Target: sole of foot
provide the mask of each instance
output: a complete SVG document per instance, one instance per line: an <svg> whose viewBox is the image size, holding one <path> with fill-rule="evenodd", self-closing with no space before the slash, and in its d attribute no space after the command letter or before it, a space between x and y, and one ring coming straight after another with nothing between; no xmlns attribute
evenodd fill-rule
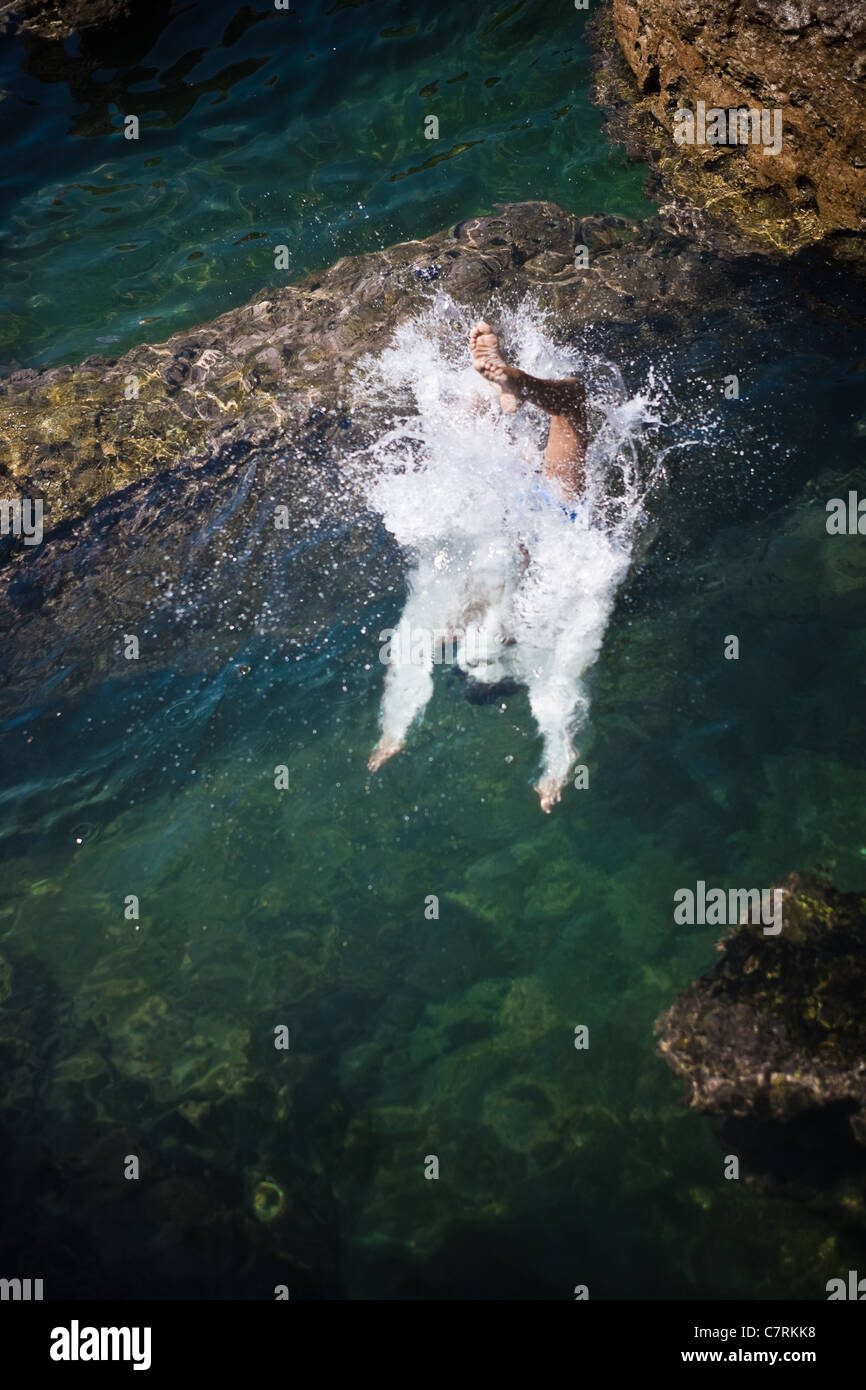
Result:
<svg viewBox="0 0 866 1390"><path fill-rule="evenodd" d="M562 785L545 779L534 788L539 797L541 810L546 814L550 814L554 805L558 804L562 797Z"/></svg>
<svg viewBox="0 0 866 1390"><path fill-rule="evenodd" d="M473 367L488 381L500 391L500 403L504 412L513 413L519 408L520 400L515 389L523 375L519 369L508 366L501 357L497 336L485 321L480 320L470 332L470 351Z"/></svg>
<svg viewBox="0 0 866 1390"><path fill-rule="evenodd" d="M368 760L367 767L370 772L376 772L387 761L396 754L401 751L404 745L402 741L390 739L383 739L375 747Z"/></svg>

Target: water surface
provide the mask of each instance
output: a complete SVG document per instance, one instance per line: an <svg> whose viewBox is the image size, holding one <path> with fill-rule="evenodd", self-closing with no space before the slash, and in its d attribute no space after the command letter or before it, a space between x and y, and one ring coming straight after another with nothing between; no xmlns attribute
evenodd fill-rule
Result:
<svg viewBox="0 0 866 1390"><path fill-rule="evenodd" d="M176 546L172 515L142 543L102 611L80 613L74 642L59 632L2 709L0 952L12 967L13 994L0 1019L6 1093L1 1120L6 1263L45 1277L47 1296L269 1298L281 1282L297 1297L569 1298L579 1282L596 1298L810 1298L866 1257L858 1204L723 1180L723 1152L705 1120L682 1109L679 1084L654 1053L653 1022L714 958L715 929L674 926L673 891L700 878L722 886L767 886L789 869L827 864L841 888L863 888L861 549L857 537L827 538L824 502L854 486L862 450L862 339L854 319L817 309L787 314L792 284L769 269L752 291L777 307L776 331L743 339L742 323L708 313L658 364L612 334L606 352L631 400L656 372L662 422L640 440L642 477L665 467L585 683L589 708L578 739L591 781L546 819L531 788L543 753L525 689L476 705L456 672L444 668L404 754L373 778L364 765L376 735L382 676L377 633L400 617L412 563L374 513L349 506L329 475L312 472L290 532L273 529L274 477L253 457ZM640 212L642 175L605 144L588 97L588 47L568 6L413 7L412 20L379 3L290 16L208 5L173 19L133 72L94 74L83 98L22 73L23 50L7 50L4 83L30 160L7 166L8 362L71 361L116 334L115 350L202 320L268 282L272 241L287 239L299 270L484 211L496 200L549 196L581 211ZM121 146L118 112L140 93L143 141ZM440 116L442 161L429 167L421 120L432 102ZM742 399L721 401L720 363L741 359ZM121 657L133 611L143 652L137 664ZM128 1153L142 1157L140 1182L121 1179ZM728 633L741 636L740 661L722 658ZM589 1027L589 1051L573 1048L575 1026ZM439 1182L423 1178L429 1154L439 1157ZM290 1050L273 1047L278 1026L291 1029ZM138 922L123 915L129 894L139 897Z"/></svg>

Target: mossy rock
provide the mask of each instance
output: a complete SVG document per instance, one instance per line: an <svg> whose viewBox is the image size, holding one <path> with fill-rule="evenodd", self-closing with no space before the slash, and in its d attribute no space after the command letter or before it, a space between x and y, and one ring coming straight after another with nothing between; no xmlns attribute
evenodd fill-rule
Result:
<svg viewBox="0 0 866 1390"><path fill-rule="evenodd" d="M848 1114L852 1139L866 1147L866 952L866 904L860 893L842 893L820 877L792 873L777 885L783 892L783 926L778 936L764 935L762 926L746 922L731 929L719 944L721 959L711 971L687 989L656 1025L660 1055L687 1084L687 1104L714 1116L787 1124L813 1114Z"/></svg>

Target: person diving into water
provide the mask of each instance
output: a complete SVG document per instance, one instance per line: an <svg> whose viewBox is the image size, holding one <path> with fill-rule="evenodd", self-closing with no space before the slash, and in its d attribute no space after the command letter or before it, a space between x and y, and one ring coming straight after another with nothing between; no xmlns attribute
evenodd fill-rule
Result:
<svg viewBox="0 0 866 1390"><path fill-rule="evenodd" d="M584 494L586 449L586 389L579 378L541 379L508 364L502 359L497 336L483 319L470 331L469 344L472 364L477 372L498 391L501 410L510 416L524 403L538 407L549 416L548 434L543 457L540 480L536 480L534 490L545 503L560 509L573 522ZM413 667L389 664L382 713L382 734L367 763L372 773L403 748L409 726L432 692L432 674L429 663ZM548 814L560 798L566 775L561 772L543 776L536 786L542 810ZM523 568L529 564L529 556L521 541L519 545ZM400 684L399 699L395 698L397 680ZM399 704L399 715L390 711Z"/></svg>

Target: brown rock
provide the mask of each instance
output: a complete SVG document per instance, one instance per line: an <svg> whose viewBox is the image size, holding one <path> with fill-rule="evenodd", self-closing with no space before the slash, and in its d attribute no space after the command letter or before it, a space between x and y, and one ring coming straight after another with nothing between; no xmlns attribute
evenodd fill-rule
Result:
<svg viewBox="0 0 866 1390"><path fill-rule="evenodd" d="M866 6L841 0L739 0L723 7L708 7L691 0L613 0L613 31L638 87L630 93L631 109L612 132L653 158L664 192L682 202L704 210L767 249L792 250L837 231L864 232L866 223ZM700 100L710 108L781 109L783 138L779 155L766 155L761 144L725 146L676 145L673 138L674 113L680 106L695 110ZM617 106L627 96L613 64L601 77L600 98Z"/></svg>

